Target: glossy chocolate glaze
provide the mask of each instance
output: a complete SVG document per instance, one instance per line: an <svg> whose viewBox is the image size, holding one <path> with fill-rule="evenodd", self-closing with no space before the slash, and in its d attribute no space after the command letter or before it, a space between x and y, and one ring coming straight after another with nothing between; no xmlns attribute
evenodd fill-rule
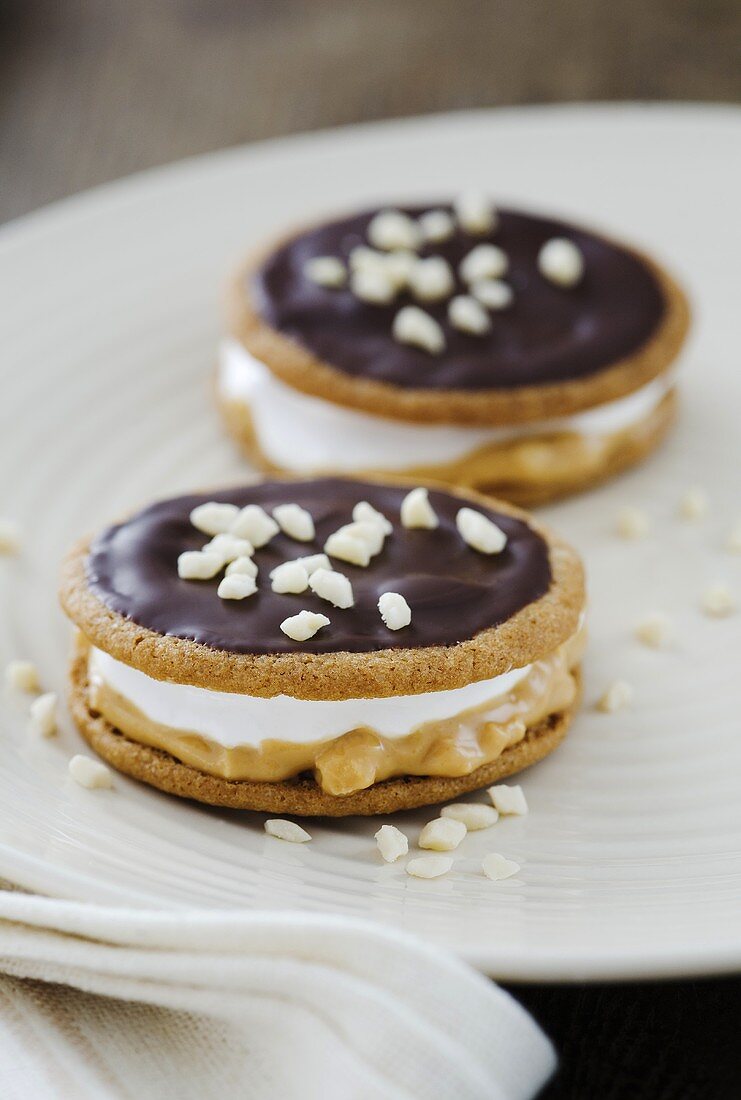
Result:
<svg viewBox="0 0 741 1100"><path fill-rule="evenodd" d="M508 544L500 555L486 556L465 545L455 526L456 511L466 502L442 491L429 494L441 524L436 530L407 530L399 523L399 509L407 489L325 477L311 481L275 481L203 495L191 495L156 503L122 524L105 530L92 544L87 567L90 588L109 608L160 634L196 641L216 649L238 653L357 652L457 643L502 622L549 590L551 575L547 543L523 521L491 511L487 513L508 535ZM254 556L259 568L258 593L242 601L221 600L216 593L219 577L206 581L184 581L177 576L177 556L184 550L201 548L209 538L192 527L188 515L197 504L213 499L242 506L255 502L269 511L281 502L297 502L313 514L317 538L311 543L299 543L280 533ZM321 551L328 535L351 519L353 505L365 498L395 524L382 552L365 569L335 560L332 565L352 580L356 606L345 610L336 609L310 592L294 595L275 594L270 588L269 573L281 561ZM304 608L326 614L332 622L305 643L294 643L279 630L280 621ZM412 625L396 632L386 629L377 610L378 597L387 590L402 593L412 609Z"/></svg>
<svg viewBox="0 0 741 1100"><path fill-rule="evenodd" d="M421 255L443 255L456 270L469 249L486 240L497 244L508 254L511 266L505 278L514 289L514 304L509 309L493 313L492 331L483 338L454 330L446 320L447 303L418 303L444 326L447 348L439 357L397 342L390 333L397 310L414 299L403 293L389 306L362 303L347 289L322 288L303 276L304 263L311 257L330 255L346 258L353 247L366 243L366 228L375 211L324 224L294 238L275 251L252 278L251 289L256 308L268 323L340 371L405 388L450 389L510 389L528 385L560 382L590 375L635 352L652 336L663 316L667 303L653 274L635 254L574 225L510 210L501 210L498 229L484 238L457 231L450 240L423 248ZM576 287L564 289L547 282L537 271L537 255L542 245L553 236L570 238L583 251L586 275ZM416 216L431 207L408 207L405 211ZM466 292L466 286L458 279L456 294Z"/></svg>

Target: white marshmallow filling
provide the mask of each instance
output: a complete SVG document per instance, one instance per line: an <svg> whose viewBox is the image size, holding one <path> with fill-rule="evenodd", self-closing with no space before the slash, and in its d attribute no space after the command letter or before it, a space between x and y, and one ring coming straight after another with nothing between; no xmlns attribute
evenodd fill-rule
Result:
<svg viewBox="0 0 741 1100"><path fill-rule="evenodd" d="M237 341L229 337L220 346L218 385L222 399L244 403L248 407L259 447L270 462L286 470L309 473L330 469L349 472L367 469L390 470L454 462L487 445L561 432L577 433L585 437L606 436L637 425L655 409L673 385L673 378L666 373L626 396L573 415L504 428L468 427L394 420L347 408L297 390L284 383Z"/></svg>

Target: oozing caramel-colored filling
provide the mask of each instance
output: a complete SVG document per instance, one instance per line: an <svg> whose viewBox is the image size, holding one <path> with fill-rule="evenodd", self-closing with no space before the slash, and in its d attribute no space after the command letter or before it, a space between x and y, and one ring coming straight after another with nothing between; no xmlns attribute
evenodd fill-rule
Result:
<svg viewBox="0 0 741 1100"><path fill-rule="evenodd" d="M132 739L162 750L198 770L225 778L275 782L311 771L320 787L330 795L346 795L393 776L411 775L456 777L466 775L497 758L505 749L523 739L528 728L533 728L547 717L567 709L575 701L576 685L572 671L579 662L585 644L582 630L552 655L532 664L527 676L508 692L482 705L442 721L424 723L402 738L383 737L370 728L357 728L332 739L303 744L286 740L268 739L255 746L225 747L201 735L158 724L147 717L136 706L104 682L94 679L89 688L89 706Z"/></svg>

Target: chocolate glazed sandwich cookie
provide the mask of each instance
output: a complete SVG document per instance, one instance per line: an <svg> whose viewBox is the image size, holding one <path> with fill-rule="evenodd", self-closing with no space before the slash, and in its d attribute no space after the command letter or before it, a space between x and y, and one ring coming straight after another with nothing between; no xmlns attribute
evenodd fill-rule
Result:
<svg viewBox="0 0 741 1100"><path fill-rule="evenodd" d="M78 629L71 694L74 719L90 744L119 770L171 793L218 805L295 814L373 814L442 801L525 767L551 751L564 736L577 702L583 635L584 590L581 563L572 549L515 507L478 496L389 482L325 478L267 481L237 489L158 502L77 548L64 565L62 604Z"/></svg>
<svg viewBox="0 0 741 1100"><path fill-rule="evenodd" d="M674 379L670 370L689 326L686 299L671 277L648 256L577 226L533 214L497 209L483 197L468 195L449 205L364 212L300 232L250 261L233 285L230 300L230 335L221 348L217 379L218 399L228 425L249 456L265 470L302 473L394 474L457 483L526 503L543 501L586 487L643 458L663 436L675 415Z"/></svg>

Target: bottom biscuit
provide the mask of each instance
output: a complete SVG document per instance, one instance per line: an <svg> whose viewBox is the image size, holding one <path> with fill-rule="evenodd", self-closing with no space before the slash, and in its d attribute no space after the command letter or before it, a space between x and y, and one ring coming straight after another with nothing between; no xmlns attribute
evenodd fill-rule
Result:
<svg viewBox="0 0 741 1100"><path fill-rule="evenodd" d="M333 796L323 791L311 777L306 776L275 783L244 780L229 780L204 773L180 762L166 752L143 745L130 739L88 705L87 663L84 654L78 654L72 663L70 705L73 718L84 738L99 755L119 771L167 793L221 807L300 816L323 816L334 817L383 814L444 802L497 781L534 764L556 748L565 736L579 702L578 696L566 711L550 716L527 733L522 741L506 749L497 759L466 776L456 777L404 777L386 780L347 796Z"/></svg>

